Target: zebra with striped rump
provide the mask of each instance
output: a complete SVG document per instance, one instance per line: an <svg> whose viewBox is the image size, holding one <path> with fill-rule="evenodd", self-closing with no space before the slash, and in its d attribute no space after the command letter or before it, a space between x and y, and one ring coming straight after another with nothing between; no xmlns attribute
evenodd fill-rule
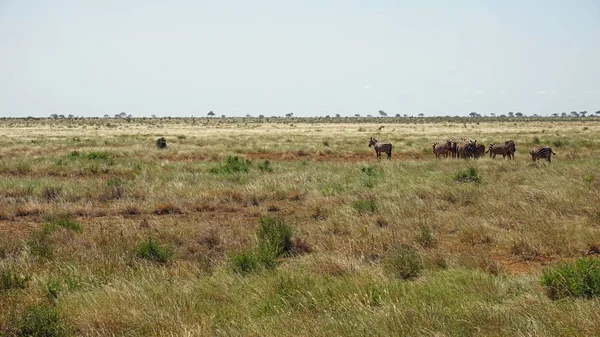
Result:
<svg viewBox="0 0 600 337"><path fill-rule="evenodd" d="M449 152L451 152L452 143L449 140L444 143L434 142L433 145L433 152L437 160L441 156L444 158L448 158Z"/></svg>
<svg viewBox="0 0 600 337"><path fill-rule="evenodd" d="M549 162L551 162L551 158L552 154L556 155L556 153L554 153L550 147L544 145L540 146L536 145L537 146L533 146L529 153L531 154L532 160L532 161L536 161L540 159L544 159Z"/></svg>
<svg viewBox="0 0 600 337"><path fill-rule="evenodd" d="M387 159L391 161L392 149L392 144L390 143L382 143L378 142L375 138L371 137L369 143L369 147L373 146L373 149L374 147L376 153L377 159L381 159L381 153L383 152L387 154Z"/></svg>
<svg viewBox="0 0 600 337"><path fill-rule="evenodd" d="M486 148L485 149L485 145L481 144L477 144L479 145L476 145L476 154L477 154L476 158L484 156Z"/></svg>
<svg viewBox="0 0 600 337"><path fill-rule="evenodd" d="M490 153L490 158L494 158L498 154L502 154L503 158L504 158L508 155L509 159L514 159L514 154L516 150L516 148L513 140L508 140L510 141L506 141L504 144L500 144L494 143L490 144L488 152Z"/></svg>
<svg viewBox="0 0 600 337"><path fill-rule="evenodd" d="M460 158L464 158L464 159L473 157L474 158L478 158L477 146L476 141L471 140L467 140L463 138L462 142L458 143L457 148L458 157Z"/></svg>

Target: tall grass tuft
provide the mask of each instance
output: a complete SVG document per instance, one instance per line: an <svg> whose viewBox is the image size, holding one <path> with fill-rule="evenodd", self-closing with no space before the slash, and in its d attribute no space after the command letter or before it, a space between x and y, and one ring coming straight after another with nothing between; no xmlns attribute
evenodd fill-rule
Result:
<svg viewBox="0 0 600 337"><path fill-rule="evenodd" d="M0 269L0 291L3 291L11 289L24 289L27 287L28 283L31 279L31 276L25 275L20 271L14 268L4 267Z"/></svg>
<svg viewBox="0 0 600 337"><path fill-rule="evenodd" d="M276 218L261 216L259 220L259 228L258 232L259 244L259 251L266 254L271 253L276 257L281 257L291 252L293 248L292 239L292 229L283 220Z"/></svg>
<svg viewBox="0 0 600 337"><path fill-rule="evenodd" d="M372 198L368 198L370 199L363 199L357 200L352 203L352 207L361 215L368 214L372 214L376 212L377 210L377 206L375 202Z"/></svg>
<svg viewBox="0 0 600 337"><path fill-rule="evenodd" d="M542 285L546 287L547 294L552 299L558 299L566 297L579 297L590 298L600 296L600 259L589 257L587 258L581 258L572 263L564 263L553 269L548 269L544 270L541 281Z"/></svg>
<svg viewBox="0 0 600 337"><path fill-rule="evenodd" d="M402 279L412 279L418 277L421 273L424 267L422 257L414 247L407 245L402 245L402 246L392 249L383 260L383 267L389 275Z"/></svg>
<svg viewBox="0 0 600 337"><path fill-rule="evenodd" d="M151 238L148 238L148 240L141 242L137 247L137 256L144 259L156 262L165 264L171 261L174 253L170 247L165 247L161 246L158 242Z"/></svg>

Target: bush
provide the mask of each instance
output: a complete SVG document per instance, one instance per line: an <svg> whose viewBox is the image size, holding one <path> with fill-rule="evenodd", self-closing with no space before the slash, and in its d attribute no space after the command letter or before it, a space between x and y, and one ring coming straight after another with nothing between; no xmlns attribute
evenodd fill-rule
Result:
<svg viewBox="0 0 600 337"><path fill-rule="evenodd" d="M277 258L289 253L292 250L293 246L291 239L292 235L292 229L285 223L281 220L277 218L266 217L262 216L259 220L259 229L258 233L259 243L259 250L261 256L267 255L271 252L275 258Z"/></svg>
<svg viewBox="0 0 600 337"><path fill-rule="evenodd" d="M258 166L259 169L263 172L273 172L273 169L269 160L265 160L263 163L259 163Z"/></svg>
<svg viewBox="0 0 600 337"><path fill-rule="evenodd" d="M472 167L464 171L459 172L455 177L455 181L461 183L469 183L467 182L481 183L482 179L482 178L479 174L477 169Z"/></svg>
<svg viewBox="0 0 600 337"><path fill-rule="evenodd" d="M149 240L143 242L138 245L137 249L137 253L138 257L152 261L162 263L168 263L171 259L173 255L173 250L169 247L163 247L157 242L151 238L147 239Z"/></svg>
<svg viewBox="0 0 600 337"><path fill-rule="evenodd" d="M27 308L21 316L22 317L17 318L15 323L17 336L30 336L49 337L70 336L72 334L65 322L63 322L58 312L55 308L47 306L36 306Z"/></svg>
<svg viewBox="0 0 600 337"><path fill-rule="evenodd" d="M361 169L361 170L364 174L370 177L377 177L382 175L384 173L383 172L382 168L375 166L366 166Z"/></svg>
<svg viewBox="0 0 600 337"><path fill-rule="evenodd" d="M424 226L420 226L420 231L418 235L417 235L415 239L416 243L417 243L424 248L429 248L435 246L435 238L431 229L427 226L422 225Z"/></svg>
<svg viewBox="0 0 600 337"><path fill-rule="evenodd" d="M222 173L227 174L241 172L248 173L251 165L251 161L237 156L229 156L225 162L220 164L218 168L213 168L209 171L212 173Z"/></svg>
<svg viewBox="0 0 600 337"><path fill-rule="evenodd" d="M3 268L0 272L0 291L12 289L25 289L28 283L31 279L30 275L25 275L21 272L13 268Z"/></svg>
<svg viewBox="0 0 600 337"><path fill-rule="evenodd" d="M403 246L393 249L383 261L383 268L391 275L403 279L410 279L415 278L420 275L423 269L423 263L421 255L412 247L404 244Z"/></svg>
<svg viewBox="0 0 600 337"><path fill-rule="evenodd" d="M552 299L558 299L569 296L576 297L591 298L600 295L600 259L588 257L590 258L581 258L573 263L564 263L553 269L548 269L544 270L541 281L542 285L546 287L547 294Z"/></svg>
<svg viewBox="0 0 600 337"><path fill-rule="evenodd" d="M81 226L82 225L75 221L68 215L64 215L56 218L52 218L48 224L46 225L45 230L51 232L55 231L56 228L59 227L71 230L78 233L82 232Z"/></svg>
<svg viewBox="0 0 600 337"><path fill-rule="evenodd" d="M253 252L240 252L233 254L230 258L230 262L232 270L237 273L242 274L247 274L256 271L260 266L259 262L256 256Z"/></svg>
<svg viewBox="0 0 600 337"><path fill-rule="evenodd" d="M352 203L352 207L360 214L358 215L362 215L370 213L371 214L376 212L377 208L377 207L374 200L372 199L368 199L364 200L357 200Z"/></svg>

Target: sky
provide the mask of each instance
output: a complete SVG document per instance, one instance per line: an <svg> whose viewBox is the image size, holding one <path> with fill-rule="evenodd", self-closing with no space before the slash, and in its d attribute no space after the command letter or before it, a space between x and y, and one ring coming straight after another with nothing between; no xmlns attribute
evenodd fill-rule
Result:
<svg viewBox="0 0 600 337"><path fill-rule="evenodd" d="M370 114L383 110L389 114L437 116L521 112L526 115L600 110L600 0L455 1L349 0L223 0L219 1L161 0L0 0L0 117L47 117L52 113L91 117L123 112L137 116L202 117L212 110L217 116L276 115L312 116Z"/></svg>

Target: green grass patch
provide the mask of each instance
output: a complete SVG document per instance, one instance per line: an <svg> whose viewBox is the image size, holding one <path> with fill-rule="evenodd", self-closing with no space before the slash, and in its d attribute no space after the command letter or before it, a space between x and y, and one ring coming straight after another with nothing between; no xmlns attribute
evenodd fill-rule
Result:
<svg viewBox="0 0 600 337"><path fill-rule="evenodd" d="M356 200L352 203L352 207L360 214L358 215L372 214L376 212L377 210L377 206L374 200L370 198L368 199L362 199Z"/></svg>
<svg viewBox="0 0 600 337"><path fill-rule="evenodd" d="M157 241L151 238L147 238L149 239L137 245L137 256L143 259L165 264L171 261L174 253L170 247L164 247L160 245Z"/></svg>
<svg viewBox="0 0 600 337"><path fill-rule="evenodd" d="M564 263L552 269L548 269L544 270L541 281L542 285L545 286L548 296L553 299L558 299L566 297L577 297L590 298L600 296L600 259L589 257L587 258L581 258L572 263Z"/></svg>
<svg viewBox="0 0 600 337"><path fill-rule="evenodd" d="M237 156L229 156L226 160L217 167L209 169L211 173L218 173L225 174L238 173L240 172L245 173L249 173L251 165L251 161Z"/></svg>
<svg viewBox="0 0 600 337"><path fill-rule="evenodd" d="M0 291L4 291L12 289L25 289L31 279L31 276L25 274L21 271L15 268L7 267L2 267L0 270Z"/></svg>
<svg viewBox="0 0 600 337"><path fill-rule="evenodd" d="M25 309L20 316L13 319L13 331L15 332L15 336L50 337L72 336L73 334L69 327L59 314L58 310L56 308L48 306L32 306Z"/></svg>
<svg viewBox="0 0 600 337"><path fill-rule="evenodd" d="M390 276L402 279L412 279L418 277L421 273L424 267L422 257L414 247L407 245L402 245L402 246L392 249L383 260L383 267Z"/></svg>
<svg viewBox="0 0 600 337"><path fill-rule="evenodd" d="M456 182L461 183L480 183L482 182L482 178L477 169L473 167L467 169L456 174L455 179Z"/></svg>

